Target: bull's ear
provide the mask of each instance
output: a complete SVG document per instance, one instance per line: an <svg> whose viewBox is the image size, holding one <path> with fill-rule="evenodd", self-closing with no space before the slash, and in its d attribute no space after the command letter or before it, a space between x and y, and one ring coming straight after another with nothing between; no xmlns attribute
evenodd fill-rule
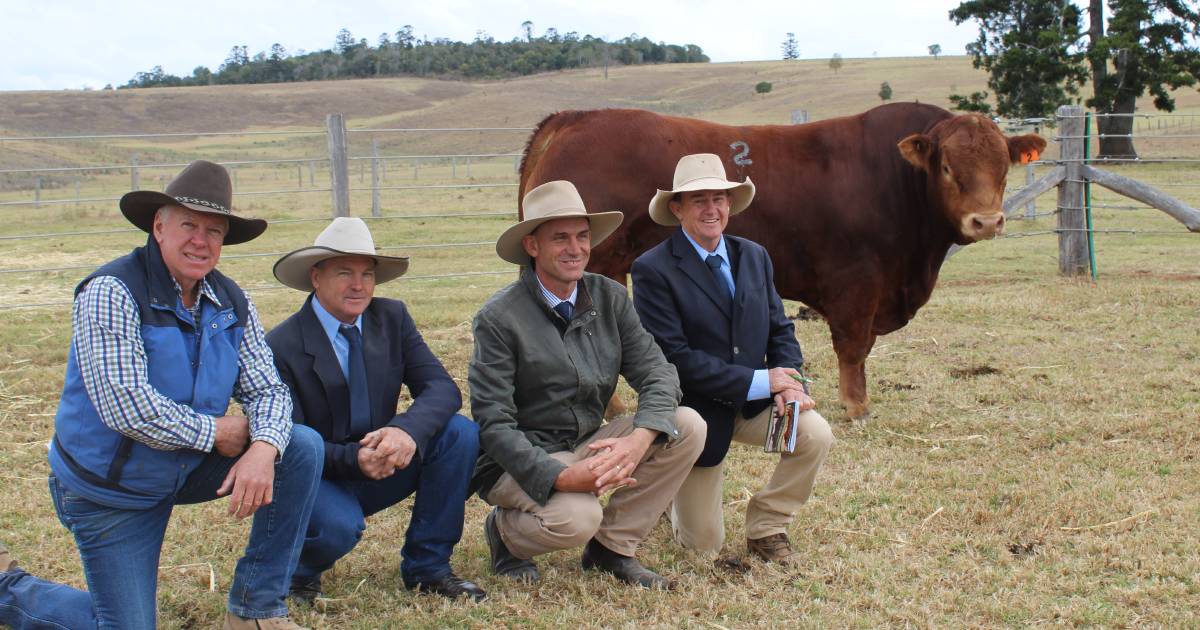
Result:
<svg viewBox="0 0 1200 630"><path fill-rule="evenodd" d="M1045 140L1039 136L1032 134L1016 136L1006 138L1010 161L1014 163L1021 163L1026 164L1037 160L1047 144Z"/></svg>
<svg viewBox="0 0 1200 630"><path fill-rule="evenodd" d="M919 169L928 171L929 167L929 161L933 151L931 138L923 134L913 134L900 141L897 146L904 159Z"/></svg>

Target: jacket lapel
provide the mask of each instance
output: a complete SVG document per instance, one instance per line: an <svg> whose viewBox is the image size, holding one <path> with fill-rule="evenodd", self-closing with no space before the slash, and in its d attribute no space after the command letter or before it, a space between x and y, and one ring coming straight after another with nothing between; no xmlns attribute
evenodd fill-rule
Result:
<svg viewBox="0 0 1200 630"><path fill-rule="evenodd" d="M680 269L711 301L719 307L726 317L732 319L732 305L727 291L716 284L717 280L707 266L700 258L680 227L671 235L671 251L676 258Z"/></svg>
<svg viewBox="0 0 1200 630"><path fill-rule="evenodd" d="M314 296L310 295L302 308L301 321L301 328L305 354L311 358L313 370L324 390L332 418L331 433L340 440L349 434L349 401L348 386L330 341L313 310L311 303Z"/></svg>

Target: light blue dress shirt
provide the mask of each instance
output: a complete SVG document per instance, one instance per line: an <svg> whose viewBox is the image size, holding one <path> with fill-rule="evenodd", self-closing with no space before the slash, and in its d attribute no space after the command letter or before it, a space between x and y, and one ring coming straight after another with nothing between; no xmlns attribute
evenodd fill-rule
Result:
<svg viewBox="0 0 1200 630"><path fill-rule="evenodd" d="M721 259L722 263L719 269L720 274L725 280L730 290L730 295L736 295L735 287L725 241L722 235L715 250L710 252L697 243L684 229L683 234L695 249L702 262L706 260L710 254L717 254ZM755 370L746 397L747 401L767 398L771 395L768 369Z"/></svg>
<svg viewBox="0 0 1200 630"><path fill-rule="evenodd" d="M578 292L578 282L575 286L567 299L561 299L552 292L547 289L535 273L538 283L544 298L552 309L562 302L568 302L572 305L572 309L576 305L576 301Z"/></svg>
<svg viewBox="0 0 1200 630"><path fill-rule="evenodd" d="M348 364L349 342L339 331L340 327L343 323L327 311L320 303L315 294L311 302L312 308L330 341L346 381L349 382L349 369ZM356 320L354 324L362 334L362 319L361 314Z"/></svg>

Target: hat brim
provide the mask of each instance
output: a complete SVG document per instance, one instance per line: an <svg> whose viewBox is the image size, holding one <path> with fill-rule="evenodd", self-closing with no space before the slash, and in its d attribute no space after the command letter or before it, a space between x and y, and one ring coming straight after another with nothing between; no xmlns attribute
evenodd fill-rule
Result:
<svg viewBox="0 0 1200 630"><path fill-rule="evenodd" d="M321 246L308 246L286 254L276 261L273 270L274 277L285 286L305 292L313 291L310 274L311 267L321 261L342 256L361 256L375 260L375 284L379 285L400 277L408 270L409 258L343 251Z"/></svg>
<svg viewBox="0 0 1200 630"><path fill-rule="evenodd" d="M128 221L140 229L148 233L152 233L155 214L163 205L181 206L197 212L201 212L222 217L228 220L228 231L223 241L223 245L233 245L247 242L261 235L267 229L268 223L262 219L251 219L221 212L196 204L179 201L172 197L158 191L134 191L124 194L119 203L122 213Z"/></svg>
<svg viewBox="0 0 1200 630"><path fill-rule="evenodd" d="M496 250L501 259L516 265L527 265L530 258L523 245L523 238L545 222L566 218L588 218L590 226L591 234L590 245L594 248L610 236L622 223L624 215L621 211L596 212L595 213L549 216L525 220L510 227L497 239Z"/></svg>
<svg viewBox="0 0 1200 630"><path fill-rule="evenodd" d="M669 203L675 194L692 191L703 190L728 190L730 197L730 206L729 215L733 216L745 210L751 203L755 195L755 186L749 177L743 183L736 183L714 178L699 178L688 183L675 190L657 190L649 205L649 215L656 224L667 226L677 226L681 223L670 210Z"/></svg>

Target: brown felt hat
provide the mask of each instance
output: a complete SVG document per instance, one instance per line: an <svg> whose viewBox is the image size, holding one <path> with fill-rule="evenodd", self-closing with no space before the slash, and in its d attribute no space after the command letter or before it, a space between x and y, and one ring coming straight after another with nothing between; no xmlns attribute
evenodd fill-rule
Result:
<svg viewBox="0 0 1200 630"><path fill-rule="evenodd" d="M148 233L152 232L155 213L163 206L181 206L194 211L225 216L230 226L222 244L231 245L249 241L261 235L267 228L266 220L238 217L232 213L232 185L227 169L217 164L203 160L197 160L185 167L167 186L164 192L142 190L127 193L121 199L119 205L124 216L134 225Z"/></svg>

